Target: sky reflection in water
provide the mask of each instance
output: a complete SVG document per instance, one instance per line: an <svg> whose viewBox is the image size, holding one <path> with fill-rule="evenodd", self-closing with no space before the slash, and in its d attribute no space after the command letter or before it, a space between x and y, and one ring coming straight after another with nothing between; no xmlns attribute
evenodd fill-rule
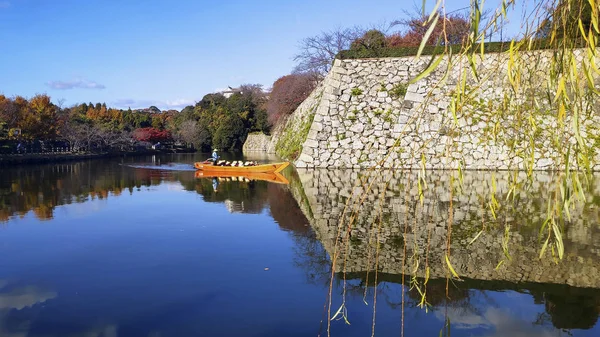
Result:
<svg viewBox="0 0 600 337"><path fill-rule="evenodd" d="M307 199L314 197L295 172L287 172L291 184L287 186L260 182L220 182L218 192L214 191L211 179L195 179L192 171L185 168L200 156L160 157L165 170L150 169L144 165L157 165L156 158L69 163L1 170L0 179L0 336L317 336L327 325L322 322L331 269L327 247L311 219L318 218L315 204L307 218L300 208L311 203L297 199L301 188ZM600 331L597 320L600 309L600 289L501 280L473 280L466 278L445 299L445 279L431 279L428 285L429 302L434 306L427 312L416 306L420 299L414 290L405 292L404 327L406 336L438 336L448 317L453 336L558 336L566 334L562 329L575 336L596 336ZM332 336L370 336L373 311L373 278L355 270L346 274L348 325L341 320L332 322ZM376 335L400 335L402 300L401 275L381 272L377 288ZM335 276L332 312L336 311L341 302L343 274ZM362 301L367 284L367 304Z"/></svg>

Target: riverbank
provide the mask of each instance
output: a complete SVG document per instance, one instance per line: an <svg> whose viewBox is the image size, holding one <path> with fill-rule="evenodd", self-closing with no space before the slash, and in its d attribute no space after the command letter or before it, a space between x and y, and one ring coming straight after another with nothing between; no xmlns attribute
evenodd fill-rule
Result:
<svg viewBox="0 0 600 337"><path fill-rule="evenodd" d="M28 154L22 154L0 155L0 167L5 166L12 166L32 164L53 163L78 160L92 159L121 157L127 157L147 155L153 155L169 153L174 153L173 151L161 150L155 150L149 149L149 150L129 152L113 152L91 153L50 153ZM189 153L187 152L183 152L177 151L177 153Z"/></svg>

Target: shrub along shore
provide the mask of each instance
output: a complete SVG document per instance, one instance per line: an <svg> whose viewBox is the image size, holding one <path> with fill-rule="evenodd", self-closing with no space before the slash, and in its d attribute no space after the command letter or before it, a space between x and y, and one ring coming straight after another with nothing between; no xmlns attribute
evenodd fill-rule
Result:
<svg viewBox="0 0 600 337"><path fill-rule="evenodd" d="M65 152L43 153L11 154L0 154L0 167L5 166L14 166L26 164L38 164L55 163L68 161L105 158L126 157L172 153L180 153L185 152L180 150L154 149L145 149L147 150L127 151L95 152Z"/></svg>

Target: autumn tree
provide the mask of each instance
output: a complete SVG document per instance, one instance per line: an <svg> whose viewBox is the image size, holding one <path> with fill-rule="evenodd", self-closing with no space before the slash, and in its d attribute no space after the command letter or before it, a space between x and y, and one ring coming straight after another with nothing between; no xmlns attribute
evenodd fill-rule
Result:
<svg viewBox="0 0 600 337"><path fill-rule="evenodd" d="M438 44L443 45L451 45L460 44L469 36L471 29L471 25L468 13L461 12L447 13L445 16L443 12L438 12L439 18L426 43L428 45L434 45ZM419 46L425 37L430 27L428 23L428 16L423 15L419 10L414 13L405 12L406 18L392 22L391 26L401 26L404 31L393 34L386 39L389 47L400 47Z"/></svg>
<svg viewBox="0 0 600 337"><path fill-rule="evenodd" d="M172 139L170 132L166 130L162 130L150 127L145 128L140 128L133 131L133 136L136 140L146 142L162 142L167 141Z"/></svg>
<svg viewBox="0 0 600 337"><path fill-rule="evenodd" d="M55 106L51 101L49 96L44 94L39 94L30 99L26 111L22 111L23 117L21 128L22 128L22 133L31 139L51 139L55 138L57 130L58 107Z"/></svg>
<svg viewBox="0 0 600 337"><path fill-rule="evenodd" d="M297 73L281 77L274 82L267 105L268 120L271 125L276 125L280 118L287 116L294 112L299 105L306 99L315 88L317 83L313 75L302 73Z"/></svg>
<svg viewBox="0 0 600 337"><path fill-rule="evenodd" d="M4 96L5 95L0 95L0 119L6 123L6 127L10 129L11 128L17 127L20 117L20 106L16 103L15 99L10 99ZM19 97L19 100L23 106L27 106L27 102L21 97Z"/></svg>
<svg viewBox="0 0 600 337"><path fill-rule="evenodd" d="M0 120L0 139L6 139L8 136L8 129L7 124L1 117Z"/></svg>

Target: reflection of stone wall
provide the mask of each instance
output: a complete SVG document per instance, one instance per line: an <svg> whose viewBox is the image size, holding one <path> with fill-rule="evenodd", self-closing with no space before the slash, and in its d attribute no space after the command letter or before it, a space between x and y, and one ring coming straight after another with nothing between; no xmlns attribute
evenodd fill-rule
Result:
<svg viewBox="0 0 600 337"><path fill-rule="evenodd" d="M539 243L539 230L545 219L547 201L555 190L553 177L545 173L536 174L527 191L517 191L515 202L496 210L497 220L493 219L489 204L492 187L492 172L469 172L464 175L464 193L453 192L451 197L449 186L451 173L456 176L456 172L440 171L427 173L423 204L419 202L416 171L395 175L389 174L377 179L365 179L373 184L372 191L363 196L364 187L355 187L359 173L355 171L337 171L317 169L298 171L305 195L299 203L308 203L312 214L308 216L320 240L331 255L335 252L336 241L341 242L338 251L342 253L335 266L340 270L344 262L343 253L347 252L346 271L357 272L374 269L379 242L378 270L392 274L399 274L403 272L402 261L406 261L405 273L411 274L418 259L419 265L416 275L423 276L427 259L433 277L444 277L448 274L445 259L447 245L448 223L452 224L451 232L450 259L458 274L473 279L553 283L600 288L600 228L598 221L600 214L597 204L593 204L594 196L600 196L600 185L596 184L587 199L588 203L580 209L571 210L572 221L565 221L563 233L565 249L565 258L556 265L548 250L544 259L538 259L543 241ZM496 173L496 198L503 205L508 192L508 173ZM355 207L361 210L350 230L350 240L344 240L351 211ZM508 249L511 259L506 259L502 246L506 226L510 226L508 232ZM473 244L467 245L484 226L485 230ZM344 228L338 229L338 225L345 214ZM363 205L358 207L358 199L365 197ZM381 193L389 182L385 195ZM496 270L497 264L503 260L503 264Z"/></svg>

